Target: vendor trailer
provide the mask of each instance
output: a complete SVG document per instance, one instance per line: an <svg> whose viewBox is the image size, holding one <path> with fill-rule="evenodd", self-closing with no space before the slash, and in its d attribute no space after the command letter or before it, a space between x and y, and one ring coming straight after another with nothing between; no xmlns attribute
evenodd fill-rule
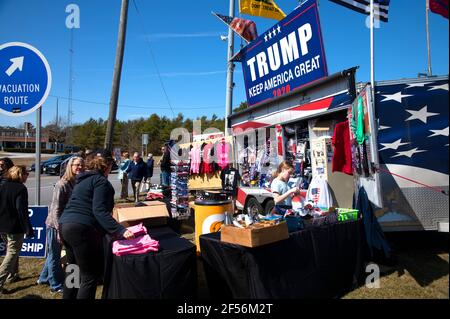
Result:
<svg viewBox="0 0 450 319"><path fill-rule="evenodd" d="M289 158L291 141L300 142L302 134L307 133L311 148L313 141L323 143L325 167L317 166L319 152L310 152L313 175L321 169L329 184L336 207L351 207L356 187L364 186L375 209L376 216L385 231L424 230L448 231L448 76L380 82L376 83L373 103L370 85L363 86L357 91L355 81L356 68L351 68L311 83L297 90L231 115L229 121L233 133L235 162L241 168L243 150L254 149L262 151L270 140L270 167L264 170L268 174L284 159ZM352 108L356 107L359 99L364 99L366 132L367 166L352 176L339 172L331 173L331 159L333 150L330 142L336 124L351 118ZM237 207L246 211L271 211L274 204L268 184L239 186L237 198Z"/></svg>

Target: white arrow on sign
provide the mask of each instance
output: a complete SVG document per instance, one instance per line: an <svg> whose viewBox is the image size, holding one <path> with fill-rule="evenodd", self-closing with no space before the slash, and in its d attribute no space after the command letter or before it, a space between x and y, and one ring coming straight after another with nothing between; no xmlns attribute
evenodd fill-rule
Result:
<svg viewBox="0 0 450 319"><path fill-rule="evenodd" d="M12 65L5 71L8 76L11 76L18 68L21 72L22 70L24 58L23 56L20 57L18 57L10 59L10 60L12 63Z"/></svg>

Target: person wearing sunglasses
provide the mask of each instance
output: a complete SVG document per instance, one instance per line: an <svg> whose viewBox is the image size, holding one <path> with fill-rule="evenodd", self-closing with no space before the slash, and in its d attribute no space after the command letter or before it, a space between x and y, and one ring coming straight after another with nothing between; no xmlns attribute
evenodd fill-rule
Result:
<svg viewBox="0 0 450 319"><path fill-rule="evenodd" d="M78 156L72 156L67 163L64 174L54 187L52 201L49 209L49 213L46 220L47 232L47 258L39 277L37 284L49 284L51 293L62 293L64 274L61 264L61 252L62 246L59 231L59 219L67 204L74 188L76 176L84 171L84 159Z"/></svg>

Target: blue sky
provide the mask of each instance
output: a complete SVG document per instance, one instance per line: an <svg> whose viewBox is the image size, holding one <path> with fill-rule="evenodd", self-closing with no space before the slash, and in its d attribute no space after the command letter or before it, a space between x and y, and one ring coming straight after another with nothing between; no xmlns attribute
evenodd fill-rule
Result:
<svg viewBox="0 0 450 319"><path fill-rule="evenodd" d="M220 40L220 35L227 35L227 27L212 15L211 11L228 15L229 0L168 1L164 0L135 0L140 14L136 10L132 0L130 0L126 43L117 117L124 120L146 117L153 113L170 117L179 113L190 118L215 114L222 118L225 114L225 96L227 43ZM59 114L66 118L69 92L69 64L70 30L66 28L66 5L77 4L80 10L80 29L74 29L73 80L73 123L80 123L92 118L107 118L111 91L121 0L0 0L0 44L8 42L24 42L35 46L46 56L52 71L53 82L49 97L43 107L43 125L55 119L57 97L59 97ZM427 61L425 23L425 0L391 0L388 23L382 23L375 33L376 43L376 80L387 80L414 77L419 73L427 73ZM369 30L365 25L366 16L326 0L319 0L319 11L329 74L354 66L358 66L357 81L370 81ZM430 12L431 56L434 75L447 75L449 55L448 30L448 20ZM237 106L246 99L241 65L237 64L234 79L235 84L233 105ZM8 117L0 114L0 125L18 125L26 121L35 122L35 114L21 117ZM260 34L275 24L277 20L241 15L256 22ZM276 0L277 5L288 15L299 2L292 0ZM158 68L167 97L157 75ZM236 51L240 41L235 37ZM238 5L236 0L236 14L238 14Z"/></svg>

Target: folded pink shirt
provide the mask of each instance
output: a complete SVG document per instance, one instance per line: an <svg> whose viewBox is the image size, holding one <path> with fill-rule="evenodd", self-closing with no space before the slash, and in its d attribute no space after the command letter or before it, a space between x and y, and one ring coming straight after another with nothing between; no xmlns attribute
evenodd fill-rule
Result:
<svg viewBox="0 0 450 319"><path fill-rule="evenodd" d="M159 251L159 242L152 239L147 233L146 235L131 239L122 240L118 240L113 243L113 253L118 256L122 256L132 254L141 254L146 253L150 251Z"/></svg>
<svg viewBox="0 0 450 319"><path fill-rule="evenodd" d="M153 239L147 234L147 229L142 223L137 225L126 228L134 233L136 237L132 239L128 239L118 240L114 242L112 249L114 254L118 256L123 256L131 254L142 254L151 251L159 251L159 242Z"/></svg>
<svg viewBox="0 0 450 319"><path fill-rule="evenodd" d="M140 224L126 228L129 230L136 236L144 235L147 234L147 230L145 226L143 226L143 223L140 223Z"/></svg>

